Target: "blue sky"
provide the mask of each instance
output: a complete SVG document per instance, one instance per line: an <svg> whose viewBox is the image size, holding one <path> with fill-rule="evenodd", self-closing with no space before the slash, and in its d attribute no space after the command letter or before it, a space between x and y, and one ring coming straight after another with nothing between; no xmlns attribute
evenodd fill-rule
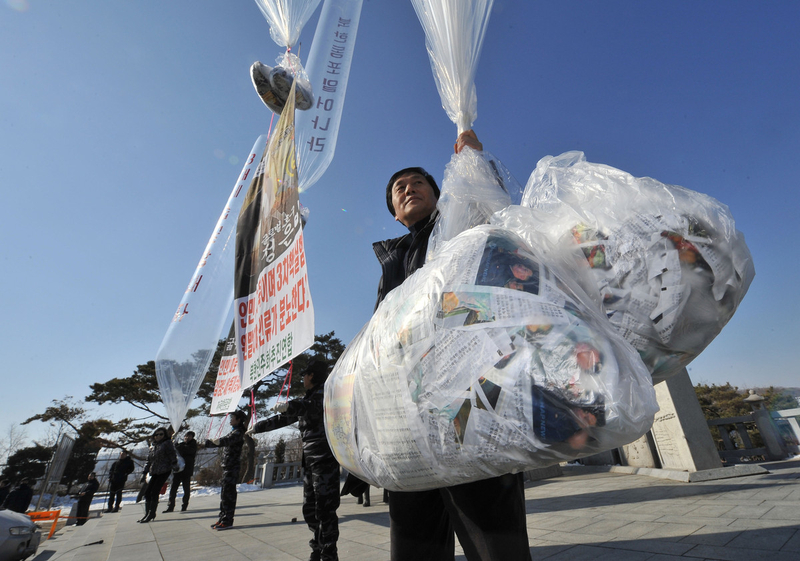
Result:
<svg viewBox="0 0 800 561"><path fill-rule="evenodd" d="M269 37L269 28L253 0L207 1L0 0L0 267L0 338L3 354L0 430L43 410L51 400L70 395L83 400L91 383L130 374L137 364L152 360L253 142L268 129L271 115L254 93L247 70L255 59L271 64L282 51ZM743 386L800 385L793 349L797 346L800 263L787 248L798 223L800 162L800 39L800 3L790 1L762 3L714 0L703 2L496 0L477 73L478 117L474 127L482 141L524 183L540 158L572 150L584 150L587 159L709 194L728 205L754 256L757 276L738 311L724 331L690 367L692 381ZM422 164L440 180L457 132L441 107L425 49L423 33L410 2L365 0L336 154L325 176L300 198L311 213L305 235L317 333L332 331L348 342L371 316L379 270L370 243L404 233L386 211L383 189L393 170ZM317 16L304 29L301 59L312 38Z"/></svg>

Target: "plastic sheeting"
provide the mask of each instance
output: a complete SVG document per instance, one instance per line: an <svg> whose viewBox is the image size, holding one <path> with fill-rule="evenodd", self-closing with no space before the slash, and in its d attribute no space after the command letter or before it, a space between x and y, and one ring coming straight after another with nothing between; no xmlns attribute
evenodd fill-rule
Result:
<svg viewBox="0 0 800 561"><path fill-rule="evenodd" d="M255 0L270 26L270 34L276 43L288 49L276 58L274 72L284 73L283 82L288 84L290 76L305 93L304 97L313 98L312 106L306 110L299 111L296 117L296 140L300 192L305 191L319 180L329 165L334 155L356 39L363 0L325 0L308 56L306 69L297 53L291 52L304 26L321 0Z"/></svg>
<svg viewBox="0 0 800 561"><path fill-rule="evenodd" d="M464 231L475 226L488 223L493 214L512 204L519 204L523 190L518 182L504 165L488 152L466 148L458 154L453 155L445 170L440 196L437 205L440 215L431 235L428 246L428 260L444 243Z"/></svg>
<svg viewBox="0 0 800 561"><path fill-rule="evenodd" d="M648 373L635 351L617 335L607 320L584 301L567 276L546 265L542 255L508 229L480 225L456 236L381 303L372 319L342 355L326 385L326 429L334 454L344 467L369 483L392 490L419 490L454 485L585 456L635 440L650 428L657 406Z"/></svg>
<svg viewBox="0 0 800 561"><path fill-rule="evenodd" d="M236 218L239 213L247 186L254 175L267 142L267 135L261 135L256 141L236 182L194 273L169 326L156 356L156 373L162 400L173 428L177 432L200 386L215 352L226 321L232 309L233 294L234 235Z"/></svg>
<svg viewBox="0 0 800 561"><path fill-rule="evenodd" d="M269 24L271 37L278 45L290 49L294 47L298 40L303 28L316 9L321 0L254 0Z"/></svg>
<svg viewBox="0 0 800 561"><path fill-rule="evenodd" d="M715 338L730 319L744 296L755 274L753 261L742 234L738 232L728 207L711 197L682 187L663 184L651 178L636 178L625 172L608 166L587 162L582 152L569 152L556 157L548 156L539 162L526 187L522 204L538 211L547 218L529 221L528 231L536 230L566 252L579 247L592 274L586 290L602 302L612 324L640 353L655 382L677 374Z"/></svg>
<svg viewBox="0 0 800 561"><path fill-rule="evenodd" d="M435 81L445 110L451 121L456 124L459 133L471 128L477 117L477 96L474 79L492 6L494 0L411 0L425 33L427 48Z"/></svg>

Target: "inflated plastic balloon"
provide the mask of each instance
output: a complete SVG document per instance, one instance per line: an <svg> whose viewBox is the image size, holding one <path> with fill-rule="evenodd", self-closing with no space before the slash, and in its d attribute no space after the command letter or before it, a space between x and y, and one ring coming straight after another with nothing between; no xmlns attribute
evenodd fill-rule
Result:
<svg viewBox="0 0 800 561"><path fill-rule="evenodd" d="M411 0L426 35L426 44L435 81L444 107L450 120L457 125L459 133L471 129L477 115L477 97L474 79L492 6L494 0Z"/></svg>
<svg viewBox="0 0 800 561"><path fill-rule="evenodd" d="M428 263L385 297L371 320L342 354L325 386L326 433L339 464L369 483L392 490L411 491L454 485L565 461L621 446L643 435L650 427L658 407L649 374L633 349L619 337L606 319L570 287L569 277L544 264L542 256L508 229L480 225L462 233L443 245Z"/></svg>
<svg viewBox="0 0 800 561"><path fill-rule="evenodd" d="M269 24L271 38L280 46L290 49L294 47L298 40L303 27L314 12L321 0L254 0Z"/></svg>
<svg viewBox="0 0 800 561"><path fill-rule="evenodd" d="M539 161L526 186L522 204L538 211L548 218L529 222L529 230L536 230L565 251L578 247L592 274L592 284L585 289L602 302L612 324L641 355L656 382L681 372L720 332L732 316L746 293L755 273L753 262L742 233L737 231L728 207L711 197L679 186L667 185L651 178L638 178L613 167L587 162L582 152L569 152L556 157L548 156Z"/></svg>
<svg viewBox="0 0 800 561"><path fill-rule="evenodd" d="M167 330L156 357L156 373L162 399L172 426L177 432L200 386L215 352L229 314L232 308L233 292L234 234L236 221L247 187L254 175L267 142L267 136L263 135L258 138L251 151L213 231L205 250Z"/></svg>
<svg viewBox="0 0 800 561"><path fill-rule="evenodd" d="M618 335L595 301L586 295L576 277L590 273L573 261L549 260L550 243L526 225L534 210L511 204L514 183L486 153L466 149L453 156L445 174L439 207L443 227L433 230L439 237L425 264L383 300L370 321L343 353L325 387L326 433L338 462L367 482L394 490L421 490L453 485L585 456L630 443L650 428L657 406L649 374L635 350ZM528 233L527 242L514 230L521 227Z"/></svg>

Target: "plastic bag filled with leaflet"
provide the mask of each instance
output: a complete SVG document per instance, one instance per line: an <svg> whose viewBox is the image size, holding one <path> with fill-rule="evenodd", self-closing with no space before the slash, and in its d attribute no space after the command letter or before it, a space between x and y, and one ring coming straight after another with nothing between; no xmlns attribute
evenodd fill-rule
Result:
<svg viewBox="0 0 800 561"><path fill-rule="evenodd" d="M657 406L649 375L634 349L621 338L572 278L575 273L547 262L543 252L502 226L479 225L443 242L427 263L384 299L370 321L343 353L326 385L326 431L334 453L343 466L367 482L393 490L421 490L453 485L569 460L607 450L635 440L650 428ZM460 173L476 173L496 186L497 177L488 166L470 167ZM453 156L456 163L470 158Z"/></svg>
<svg viewBox="0 0 800 561"><path fill-rule="evenodd" d="M677 374L715 338L733 315L747 291L755 273L753 261L742 234L738 231L728 207L711 197L679 186L667 185L650 178L638 178L609 166L587 162L582 152L569 152L556 157L549 156L541 159L525 187L522 204L545 214L548 220L532 222L528 230L534 229L565 249L569 246L580 248L591 272L591 283L583 287L595 298L601 300L609 319L621 335L637 349L656 382Z"/></svg>

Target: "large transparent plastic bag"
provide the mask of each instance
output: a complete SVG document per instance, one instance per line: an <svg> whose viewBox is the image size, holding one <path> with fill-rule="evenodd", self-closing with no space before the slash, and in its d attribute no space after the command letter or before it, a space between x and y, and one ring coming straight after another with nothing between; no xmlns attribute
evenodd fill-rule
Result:
<svg viewBox="0 0 800 561"><path fill-rule="evenodd" d="M291 49L297 42L304 26L316 9L321 0L255 0L256 3L269 25L271 38L280 46Z"/></svg>
<svg viewBox="0 0 800 561"><path fill-rule="evenodd" d="M524 230L535 230L568 253L574 247L580 248L592 274L592 282L583 287L602 303L612 324L639 352L656 382L678 373L714 339L732 316L745 294L755 274L751 255L726 206L709 196L677 186L667 185L650 178L637 178L612 167L587 162L582 152L569 152L559 156L542 158L532 174L525 189L522 204L539 212L547 220L532 220Z"/></svg>
<svg viewBox="0 0 800 561"><path fill-rule="evenodd" d="M440 214L428 244L428 260L447 241L464 231L475 226L488 223L494 213L512 204L519 204L522 194L522 188L507 168L489 152L464 148L458 153L454 154L446 167L437 206Z"/></svg>
<svg viewBox="0 0 800 561"><path fill-rule="evenodd" d="M301 110L296 117L295 141L297 146L299 189L301 193L316 183L326 170L334 155L360 18L363 0L325 0L307 58L307 70L303 65L294 47L304 26L319 4L321 0L255 0L269 25L271 38L287 50L276 58L274 68L256 62L251 69L254 82L259 74L262 81L269 81L274 96L271 103L262 97L273 112L280 115L283 106L282 102L294 84L296 107Z"/></svg>
<svg viewBox="0 0 800 561"><path fill-rule="evenodd" d="M445 110L451 121L456 124L459 133L471 128L477 116L477 97L474 79L492 6L494 0L411 0L425 34L427 48L435 81Z"/></svg>
<svg viewBox="0 0 800 561"><path fill-rule="evenodd" d="M258 172L259 161L258 157L265 149L268 139L266 134L258 137L249 154L223 209L195 271L183 295L178 308L172 319L156 355L156 373L160 393L172 427L177 432L193 401L212 360L225 325L229 320L233 299L233 284L231 280L234 263L234 245L236 220L247 190L246 186Z"/></svg>
<svg viewBox="0 0 800 561"><path fill-rule="evenodd" d="M326 385L326 431L334 453L342 466L370 483L393 490L423 490L468 482L585 456L633 441L648 430L658 408L649 375L635 351L617 335L606 319L583 301L579 288L568 277L545 264L543 256L507 229L484 225L463 232L442 246L430 261L385 298L370 321L343 353Z"/></svg>

